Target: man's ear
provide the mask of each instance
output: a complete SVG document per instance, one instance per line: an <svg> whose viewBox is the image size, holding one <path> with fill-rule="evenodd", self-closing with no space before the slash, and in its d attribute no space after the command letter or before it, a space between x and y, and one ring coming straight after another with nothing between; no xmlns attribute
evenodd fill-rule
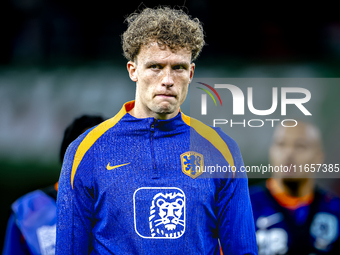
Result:
<svg viewBox="0 0 340 255"><path fill-rule="evenodd" d="M193 78L195 68L195 64L193 63L191 63L190 66L190 71L189 82L190 84Z"/></svg>
<svg viewBox="0 0 340 255"><path fill-rule="evenodd" d="M129 76L132 81L136 82L138 81L137 76L137 64L135 62L129 61L127 64L127 69L129 73Z"/></svg>

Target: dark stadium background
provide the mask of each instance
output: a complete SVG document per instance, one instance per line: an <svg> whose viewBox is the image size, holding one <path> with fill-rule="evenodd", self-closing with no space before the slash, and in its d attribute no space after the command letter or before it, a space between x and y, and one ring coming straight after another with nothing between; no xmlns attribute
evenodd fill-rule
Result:
<svg viewBox="0 0 340 255"><path fill-rule="evenodd" d="M64 129L75 117L85 113L102 115L107 118L113 116L120 108L122 104L134 98L134 85L128 78L125 67L126 61L122 54L120 36L126 28L124 17L138 8L153 7L162 4L186 6L190 15L197 17L203 22L207 44L197 62L196 76L245 77L302 77L335 78L339 77L340 45L340 21L332 21L320 20L321 6L311 6L307 9L281 5L273 6L247 5L243 2L237 3L201 0L173 1L131 1L127 3L99 0L95 1L81 0L3 0L0 4L0 192L1 196L0 225L0 250L1 250L11 203L20 196L30 191L53 184L58 180L60 165L58 161L59 148ZM324 91L324 101L320 110L324 119L319 122L323 133L328 160L336 159L338 164L339 145L333 141L340 141L339 130L340 126L338 97L340 91L339 87L331 91ZM334 180L318 180L322 186L326 186L339 194L338 181ZM245 161L248 165L268 162L266 150L262 157L253 162L247 161L247 155L243 155ZM250 183L260 181L249 179Z"/></svg>

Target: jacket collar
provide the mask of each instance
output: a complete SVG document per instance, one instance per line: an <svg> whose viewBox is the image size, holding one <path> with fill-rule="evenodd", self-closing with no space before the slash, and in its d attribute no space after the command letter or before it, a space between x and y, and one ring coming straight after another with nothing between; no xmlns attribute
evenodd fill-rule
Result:
<svg viewBox="0 0 340 255"><path fill-rule="evenodd" d="M188 118L188 117L181 112L181 110L179 110L178 114L174 117L170 119L165 120L161 120L153 118L154 117L142 118L137 118L128 113L133 109L135 105L135 101L134 100L128 102L124 104L120 112L121 113L125 114L125 118L124 119L137 122L143 122L147 124L151 127L152 124L156 130L165 131L170 131L175 130L179 128L182 128L188 125L184 120Z"/></svg>

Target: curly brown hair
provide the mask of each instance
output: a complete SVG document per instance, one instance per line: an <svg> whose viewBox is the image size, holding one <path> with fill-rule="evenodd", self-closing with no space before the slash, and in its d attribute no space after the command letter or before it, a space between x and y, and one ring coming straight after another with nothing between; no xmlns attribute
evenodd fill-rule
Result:
<svg viewBox="0 0 340 255"><path fill-rule="evenodd" d="M171 50L175 50L179 48L185 48L191 51L191 61L194 61L198 56L205 43L203 28L200 22L197 18L193 19L182 10L172 9L168 7L158 7L154 9L146 8L140 13L132 13L126 20L128 24L128 28L122 36L122 44L125 57L129 60L134 61L142 45L146 45L152 41L156 41L161 47L165 45L169 47Z"/></svg>

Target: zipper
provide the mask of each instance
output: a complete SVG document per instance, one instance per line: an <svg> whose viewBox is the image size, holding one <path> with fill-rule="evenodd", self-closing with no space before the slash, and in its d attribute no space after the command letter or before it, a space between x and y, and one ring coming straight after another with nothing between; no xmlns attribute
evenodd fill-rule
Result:
<svg viewBox="0 0 340 255"><path fill-rule="evenodd" d="M155 125L157 121L155 118L151 124L150 129L150 144L151 148L152 164L152 179L157 179L159 178L159 174L156 168L156 164L155 160L154 149L153 141L154 139Z"/></svg>

